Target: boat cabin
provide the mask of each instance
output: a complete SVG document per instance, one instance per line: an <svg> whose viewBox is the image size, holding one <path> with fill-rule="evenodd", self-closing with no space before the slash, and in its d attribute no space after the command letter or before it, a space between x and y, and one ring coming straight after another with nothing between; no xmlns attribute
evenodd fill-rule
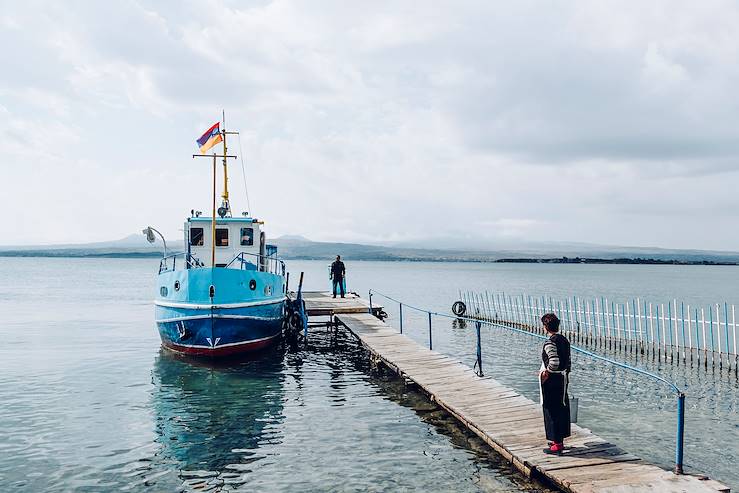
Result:
<svg viewBox="0 0 739 493"><path fill-rule="evenodd" d="M254 270L264 270L259 266L263 264L264 257L273 255L277 248L271 245L266 245L264 233L260 229L262 222L249 217L218 217L215 222L215 237L212 233L212 217L193 216L188 218L184 226L184 240L188 253L198 259L203 266L211 268L211 244L215 238L215 267L226 267L235 257L243 252L249 255L244 255L244 261L253 264ZM230 265L237 268L242 268L238 259L239 265Z"/></svg>

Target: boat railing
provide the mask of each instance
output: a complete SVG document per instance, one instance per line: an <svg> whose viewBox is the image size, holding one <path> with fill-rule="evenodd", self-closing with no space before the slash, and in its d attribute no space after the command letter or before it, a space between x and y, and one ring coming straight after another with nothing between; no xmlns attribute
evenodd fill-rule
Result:
<svg viewBox="0 0 739 493"><path fill-rule="evenodd" d="M179 258L183 259L178 264L183 268L195 268L202 267L204 264L196 257L186 252L180 252L163 257L160 262L159 273L168 272L177 270L178 261L176 260Z"/></svg>
<svg viewBox="0 0 739 493"><path fill-rule="evenodd" d="M272 255L264 255L245 252L239 252L226 266L226 268L236 268L242 270L252 270L270 273L278 275L284 276L286 271L284 262L278 258Z"/></svg>
<svg viewBox="0 0 739 493"><path fill-rule="evenodd" d="M284 262L278 258L272 255L263 255L245 252L240 252L229 262L224 267L228 268L242 270L251 270L270 273L284 276L286 271ZM184 252L179 252L162 258L160 262L159 274L167 272L175 271L179 269L191 269L205 267L204 263L194 255Z"/></svg>

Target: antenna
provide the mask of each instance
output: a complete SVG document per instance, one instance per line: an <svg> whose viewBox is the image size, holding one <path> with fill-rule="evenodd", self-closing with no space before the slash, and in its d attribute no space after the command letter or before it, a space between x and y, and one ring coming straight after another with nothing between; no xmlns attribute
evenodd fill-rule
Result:
<svg viewBox="0 0 739 493"><path fill-rule="evenodd" d="M223 154L224 187L222 195L222 208L225 212L220 216L223 217L226 215L231 216L229 199L228 186L227 159L227 150L226 137L227 133L226 129L225 110L222 110L223 129L222 130Z"/></svg>
<svg viewBox="0 0 739 493"><path fill-rule="evenodd" d="M223 160L224 182L224 188L222 196L223 201L221 209L219 207L219 215L224 216L232 217L228 189L228 180L226 156L228 156L227 150L226 135L240 135L238 131L227 131L226 129L225 110L222 110L222 116L223 128L221 132L222 133L223 151Z"/></svg>

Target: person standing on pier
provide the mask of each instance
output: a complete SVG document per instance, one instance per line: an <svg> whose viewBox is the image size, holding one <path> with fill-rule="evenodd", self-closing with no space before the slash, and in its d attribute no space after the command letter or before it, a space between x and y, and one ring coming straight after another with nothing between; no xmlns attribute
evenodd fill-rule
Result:
<svg viewBox="0 0 739 493"><path fill-rule="evenodd" d="M336 255L336 260L332 263L331 268L330 277L333 282L333 298L336 298L337 292L337 285L339 286L341 298L345 298L344 276L345 278L345 266L341 259L340 255Z"/></svg>
<svg viewBox="0 0 739 493"><path fill-rule="evenodd" d="M566 337L559 333L560 320L554 313L548 313L542 316L541 320L549 338L544 344L542 352L542 366L539 374L541 403L542 405L546 437L549 441L549 448L543 450L546 454L561 454L564 449L563 439L570 436L570 412L568 394L568 376L571 369L570 344Z"/></svg>

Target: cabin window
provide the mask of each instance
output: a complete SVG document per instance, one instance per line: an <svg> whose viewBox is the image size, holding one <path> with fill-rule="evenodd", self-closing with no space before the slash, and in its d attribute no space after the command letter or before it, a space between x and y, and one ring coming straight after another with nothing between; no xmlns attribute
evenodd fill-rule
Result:
<svg viewBox="0 0 739 493"><path fill-rule="evenodd" d="M216 246L229 246L228 229L226 228L216 228L215 234Z"/></svg>
<svg viewBox="0 0 739 493"><path fill-rule="evenodd" d="M190 245L195 246L203 246L204 236L204 232L203 228L190 228Z"/></svg>
<svg viewBox="0 0 739 493"><path fill-rule="evenodd" d="M244 227L246 228L241 228L240 241L240 246L253 246L253 240L254 232L253 228Z"/></svg>

